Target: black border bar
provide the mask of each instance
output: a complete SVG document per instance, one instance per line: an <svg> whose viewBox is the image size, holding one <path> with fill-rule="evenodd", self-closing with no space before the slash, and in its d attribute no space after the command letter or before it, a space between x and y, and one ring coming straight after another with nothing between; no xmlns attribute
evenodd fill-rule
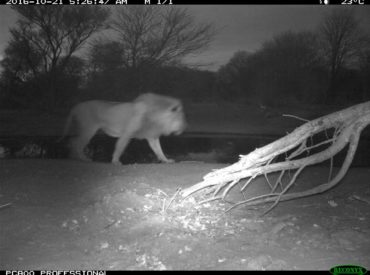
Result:
<svg viewBox="0 0 370 275"><path fill-rule="evenodd" d="M370 0L212 0L214 1L206 0L0 0L0 5L72 5L128 5L132 4L139 5L177 5L320 5L324 6L331 5L356 5L369 4Z"/></svg>

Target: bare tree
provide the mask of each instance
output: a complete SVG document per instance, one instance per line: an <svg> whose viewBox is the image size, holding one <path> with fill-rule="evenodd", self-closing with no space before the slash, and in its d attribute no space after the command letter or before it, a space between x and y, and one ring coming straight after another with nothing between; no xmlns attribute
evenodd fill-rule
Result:
<svg viewBox="0 0 370 275"><path fill-rule="evenodd" d="M211 41L215 33L211 24L196 23L193 17L184 9L173 7L133 6L129 6L117 10L115 18L111 21L111 27L117 32L119 41L124 52L124 65L129 68L138 68L144 65L163 65L172 64L177 62L187 55L197 53L205 49Z"/></svg>
<svg viewBox="0 0 370 275"><path fill-rule="evenodd" d="M369 79L370 71L370 36L367 36L365 43L366 46L363 51L360 60L360 64L359 68L361 73L360 73L362 81L362 100L369 100L370 98L370 77Z"/></svg>
<svg viewBox="0 0 370 275"><path fill-rule="evenodd" d="M107 71L107 72L119 69L123 67L123 60L124 50L117 41L105 41L101 38L98 38L93 44L89 51L88 56L90 67L91 73L97 73Z"/></svg>
<svg viewBox="0 0 370 275"><path fill-rule="evenodd" d="M136 94L147 90L146 84L155 70L160 70L160 67L177 65L181 65L183 58L190 54L196 54L207 48L216 32L211 24L199 23L190 15L186 9L174 7L136 6L135 5L118 8L112 18L110 25L116 35L107 39L96 40L90 52L90 62L97 68L92 72L105 74L103 71L114 67L123 76L126 83L124 91L125 96L132 96ZM115 56L114 61L110 58L99 58L102 56ZM119 67L117 62L122 62Z"/></svg>
<svg viewBox="0 0 370 275"><path fill-rule="evenodd" d="M335 97L336 83L339 71L345 66L350 64L351 62L355 62L359 56L364 45L364 37L360 29L360 25L351 9L343 9L339 10L335 10L325 18L320 26L320 31L322 39L322 50L329 72L329 85L325 96L327 101Z"/></svg>
<svg viewBox="0 0 370 275"><path fill-rule="evenodd" d="M110 13L105 9L97 7L39 6L14 6L13 8L20 16L16 27L10 30L12 37L5 52L5 58L2 63L6 70L11 71L17 76L19 81L25 81L42 76L46 79L48 94L50 97L50 107L52 108L56 106L58 99L56 83L58 75L62 73L68 64L73 54L82 47L85 42L95 33L105 27L104 23Z"/></svg>

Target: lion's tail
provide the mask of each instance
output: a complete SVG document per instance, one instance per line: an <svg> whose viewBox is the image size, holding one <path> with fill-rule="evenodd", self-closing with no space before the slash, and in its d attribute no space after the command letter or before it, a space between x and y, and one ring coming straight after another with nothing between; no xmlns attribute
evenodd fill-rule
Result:
<svg viewBox="0 0 370 275"><path fill-rule="evenodd" d="M69 131L72 121L72 120L74 116L74 114L73 109L69 114L66 121L63 131L63 135L56 141L59 142L60 142L65 138Z"/></svg>

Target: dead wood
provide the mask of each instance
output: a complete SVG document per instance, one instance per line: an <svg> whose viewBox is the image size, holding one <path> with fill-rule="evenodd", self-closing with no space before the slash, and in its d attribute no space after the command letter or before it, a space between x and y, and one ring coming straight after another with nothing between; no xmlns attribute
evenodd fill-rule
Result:
<svg viewBox="0 0 370 275"><path fill-rule="evenodd" d="M210 189L209 196L201 202L224 199L234 187L240 186L241 181L245 179L245 183L241 185L240 191L245 192L247 187L259 176L264 176L270 189L269 193L235 203L229 210L240 205L255 205L269 202L273 203L267 211L271 210L278 202L300 198L324 192L338 184L345 175L351 164L357 148L361 132L370 122L370 101L369 101L330 114L305 123L289 134L265 146L256 149L247 155L241 155L239 161L227 167L212 172L205 175L202 181L182 191L182 197L190 196L205 188ZM332 178L332 160L331 163L328 181L323 183L316 187L302 192L288 193L300 174L307 167L331 159L349 145L346 156L338 173ZM312 136L325 132L327 139L312 145ZM280 172L279 177L272 184L268 179L268 174ZM283 182L283 177L287 171L295 171L289 182ZM275 159L284 156L284 161L274 162ZM328 135L328 130L332 130L332 135ZM318 152L310 154L313 149Z"/></svg>

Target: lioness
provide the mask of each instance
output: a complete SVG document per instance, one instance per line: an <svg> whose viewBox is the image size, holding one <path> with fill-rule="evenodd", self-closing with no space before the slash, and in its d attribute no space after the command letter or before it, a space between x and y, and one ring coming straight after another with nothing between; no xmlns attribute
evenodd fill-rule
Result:
<svg viewBox="0 0 370 275"><path fill-rule="evenodd" d="M159 138L162 135L179 134L184 131L186 124L181 101L171 97L150 93L139 95L133 102L114 102L95 100L88 101L77 104L70 112L64 130L63 137L67 134L73 120L77 122L78 128L77 136L71 140L71 156L83 160L89 160L85 155L83 151L85 147L98 130L101 130L110 136L119 138L116 142L112 160L112 164L120 164L119 159L131 138L146 139L159 160L168 163L174 162L170 159L167 159L162 150Z"/></svg>

